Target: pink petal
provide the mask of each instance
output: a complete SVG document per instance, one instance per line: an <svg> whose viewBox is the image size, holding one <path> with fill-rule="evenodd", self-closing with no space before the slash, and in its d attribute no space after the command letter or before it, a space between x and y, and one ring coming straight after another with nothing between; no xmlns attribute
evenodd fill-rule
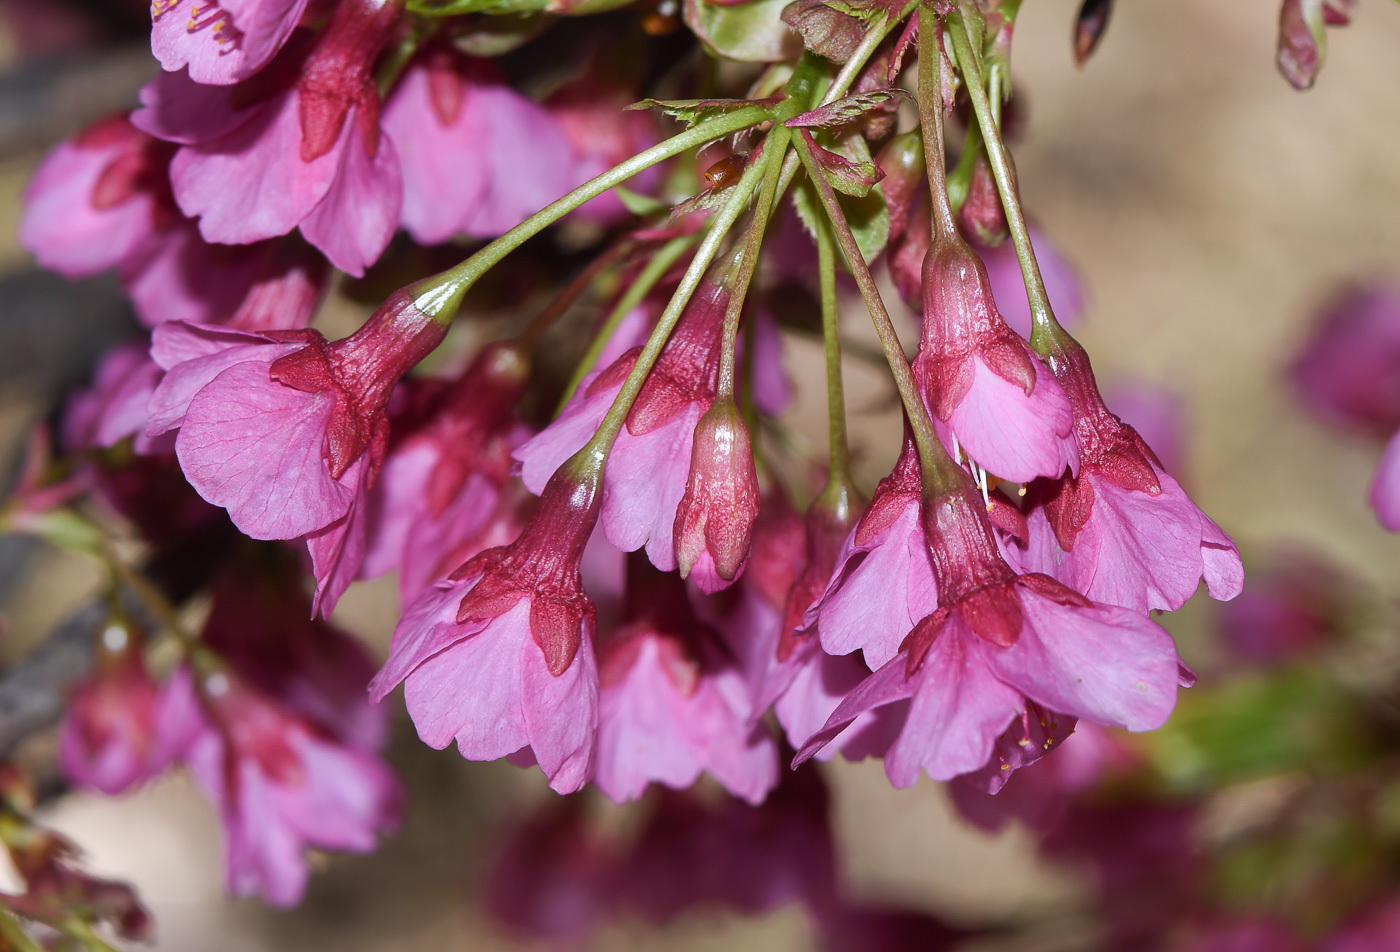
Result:
<svg viewBox="0 0 1400 952"><path fill-rule="evenodd" d="M598 722L598 675L593 647L594 632L585 629L579 649L569 668L557 678L551 674L543 653L529 634L520 648L525 720L534 757L548 778L550 787L560 793L571 793L581 788L593 774Z"/></svg>
<svg viewBox="0 0 1400 952"><path fill-rule="evenodd" d="M200 218L200 233L211 243L244 244L288 233L302 223L330 192L342 167L342 153L358 124L348 120L335 147L309 163L300 159L302 135L298 96L291 89L244 111L253 115L225 135L183 147L171 163L171 182L178 205L187 216ZM377 219L379 208L369 210Z"/></svg>
<svg viewBox="0 0 1400 952"><path fill-rule="evenodd" d="M474 237L496 237L587 180L561 124L541 106L503 85L480 85L472 88L463 105L463 111L478 111L483 127L492 130L486 149L490 170L489 189L474 211L461 224L462 230Z"/></svg>
<svg viewBox="0 0 1400 952"><path fill-rule="evenodd" d="M816 622L823 650L834 655L845 655L860 649L868 666L878 669L893 657L917 622L937 608L937 586L919 518L919 506L916 499L902 511L894 523L866 546L855 547L853 531L837 560L838 569L815 613L810 609L803 622Z"/></svg>
<svg viewBox="0 0 1400 952"><path fill-rule="evenodd" d="M405 679L405 704L423 742L440 750L455 738L462 756L473 760L494 761L530 744L530 735L524 711L523 680L524 648L538 649L530 635L528 616L531 601L525 598L509 611L486 625L480 632L457 642L421 662Z"/></svg>
<svg viewBox="0 0 1400 952"><path fill-rule="evenodd" d="M142 253L155 230L156 201L148 191L137 191L116 205L101 209L93 207L93 194L102 173L120 154L120 149L80 146L71 141L60 144L43 160L26 190L19 239L22 246L35 255L40 266L71 278L90 277Z"/></svg>
<svg viewBox="0 0 1400 952"><path fill-rule="evenodd" d="M839 705L871 672L857 659L851 655L836 657L817 649L806 654L790 684L774 705L774 710L790 744L795 748L800 748L823 727ZM826 747L814 756L819 760L830 760L838 752L842 732L836 739L837 743Z"/></svg>
<svg viewBox="0 0 1400 952"><path fill-rule="evenodd" d="M179 0L171 6L155 5L161 12L153 17L151 42L153 54L166 71L179 71L188 65L190 78L200 84L231 84L251 76L264 66L281 47L296 26L308 0L221 0L216 4L203 0ZM191 24L210 20L211 8L222 10L228 17L223 23L191 28Z"/></svg>
<svg viewBox="0 0 1400 952"><path fill-rule="evenodd" d="M355 277L362 276L366 267L374 263L388 244L398 225L403 193L403 181L398 158L392 140L386 135L379 136L374 156L367 155L359 129L356 110L351 110L346 118L340 143L331 152L341 151L341 163L333 182L322 200L301 222L301 232L308 242L323 252L337 268Z"/></svg>
<svg viewBox="0 0 1400 952"><path fill-rule="evenodd" d="M904 727L885 756L885 769L892 785L900 789L915 784L922 768L932 779L943 781L982 768L991 756L997 738L1024 708L1022 695L996 676L989 667L983 642L953 613L911 680L917 684ZM901 669L906 661L901 654L888 665Z"/></svg>
<svg viewBox="0 0 1400 952"><path fill-rule="evenodd" d="M484 629L485 623L474 621L464 625L456 623L456 614L461 600L475 584L473 580L468 582L445 583L426 592L408 607L400 619L393 633L389 655L384 666L371 681L368 688L371 700L378 703L412 672L430 658ZM438 746L444 746L451 737L449 732Z"/></svg>
<svg viewBox="0 0 1400 952"><path fill-rule="evenodd" d="M428 69L419 66L409 69L395 89L382 114L382 128L395 141L403 167L403 224L415 241L427 245L443 243L459 234L490 186L491 173L486 144L493 134L482 111L469 107L474 88L464 82L463 105L452 125L444 125L433 102Z"/></svg>
<svg viewBox="0 0 1400 952"><path fill-rule="evenodd" d="M425 493L428 479L441 458L435 442L420 438L410 440L390 452L373 487L365 496L367 544L360 571L361 578L376 578L400 567L405 556L404 545L412 525L422 514L426 507Z"/></svg>
<svg viewBox="0 0 1400 952"><path fill-rule="evenodd" d="M989 472L1012 482L1027 482L1038 476L1059 477L1069 465L1077 465L1077 451L1072 433L1073 419L1067 397L1053 375L1038 362L1035 385L1030 397L1018 386L993 373L980 358L975 358L972 386L946 422L933 418L939 436L951 453L954 433L962 449Z"/></svg>
<svg viewBox="0 0 1400 952"><path fill-rule="evenodd" d="M303 393L269 380L267 363L248 361L225 370L198 393L190 403L175 448L186 477L205 500L228 509L231 519L242 532L256 539L290 539L319 530L344 515L355 497L354 481L332 479L323 456L325 429L335 402L330 392Z"/></svg>
<svg viewBox="0 0 1400 952"><path fill-rule="evenodd" d="M916 684L905 676L905 656L901 654L868 677L849 693L828 719L823 728L807 740L794 759L792 765L794 769L814 755L860 717L865 714L913 697Z"/></svg>
<svg viewBox="0 0 1400 952"><path fill-rule="evenodd" d="M364 495L369 467L363 456L350 465L340 481L341 485L357 487L356 495L346 514L327 526L308 535L306 541L312 564L312 573L316 581L312 610L313 618L317 613L327 618L333 611L339 598L358 575L365 550L366 517Z"/></svg>
<svg viewBox="0 0 1400 952"><path fill-rule="evenodd" d="M189 145L226 136L258 114L258 106L236 110L232 108L230 90L226 87L199 84L190 79L186 72L163 72L140 90L141 107L131 115L133 125L153 136L171 142Z"/></svg>
<svg viewBox="0 0 1400 952"><path fill-rule="evenodd" d="M644 545L652 564L663 571L673 571L677 566L673 534L676 512L686 487L696 424L705 408L697 403L691 403L671 421L641 436L633 435L625 426L614 445L607 464L600 521L607 540L623 551L635 551Z"/></svg>
<svg viewBox="0 0 1400 952"><path fill-rule="evenodd" d="M1178 657L1170 635L1143 615L1117 606L1098 606L1087 609L1063 605L1022 589L1025 624L1017 643L1009 648L986 651L988 663L997 676L1043 706L1104 725L1124 727L1133 731L1153 730L1165 723L1175 704L1178 682Z"/></svg>

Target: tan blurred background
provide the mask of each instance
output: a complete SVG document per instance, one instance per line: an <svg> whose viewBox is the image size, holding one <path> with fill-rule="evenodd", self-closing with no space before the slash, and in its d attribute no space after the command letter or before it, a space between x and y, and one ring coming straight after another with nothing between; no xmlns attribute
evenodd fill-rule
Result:
<svg viewBox="0 0 1400 952"><path fill-rule="evenodd" d="M1077 0L1027 0L1017 30L1014 73L1030 119L1015 156L1031 213L1084 275L1091 303L1081 333L1103 381L1144 380L1165 386L1181 397L1190 421L1183 480L1201 504L1246 549L1288 539L1305 542L1394 595L1400 540L1379 530L1363 502L1380 447L1320 428L1300 407L1280 376L1319 301L1342 280L1400 273L1400 2L1361 0L1352 27L1328 31L1328 58L1315 90L1298 95L1272 67L1279 0L1120 0L1102 46L1082 72L1072 66L1069 38ZM204 952L514 948L471 898L481 852L503 820L550 796L537 772L463 762L454 754L423 749L400 712L395 755L412 793L405 831L374 858L332 859L300 910L286 914L220 898L220 845L211 812L182 778L170 778L121 801L70 795L43 817L84 845L96 870L133 881L157 918L160 951ZM936 783L894 792L876 763L829 765L845 877L856 895L906 903L966 923L1017 920L1063 923L1022 949L1076 949L1075 875L1036 862L1021 830L990 838L960 826ZM803 915L793 908L758 921L698 913L661 932L623 923L594 943L598 949L803 949L811 943ZM69 609L94 580L84 565L49 560L4 606L12 646L34 638ZM7 273L29 267L13 238L23 184L39 153L0 159L0 267ZM352 590L335 618L383 649L395 615L391 585ZM23 374L0 380L0 444L11 459L19 432L47 407ZM898 423L888 414L854 423L861 477L871 486L893 459ZM800 400L791 417L817 447L823 442L823 398L815 374L797 374ZM1207 607L1192 605L1174 622L1187 657ZM877 385L872 370L851 362L853 408ZM868 323L858 304L845 315L851 334L861 336ZM793 360L817 361L816 347L799 342Z"/></svg>

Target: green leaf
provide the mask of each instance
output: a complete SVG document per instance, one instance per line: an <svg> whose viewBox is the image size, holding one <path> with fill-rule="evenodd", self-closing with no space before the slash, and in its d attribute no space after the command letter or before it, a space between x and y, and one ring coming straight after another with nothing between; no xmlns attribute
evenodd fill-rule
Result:
<svg viewBox="0 0 1400 952"><path fill-rule="evenodd" d="M684 20L711 53L721 57L748 62L773 62L795 58L801 49L800 39L781 18L788 0L756 0L736 6L716 6L700 0L685 0Z"/></svg>
<svg viewBox="0 0 1400 952"><path fill-rule="evenodd" d="M751 106L770 108L783 101L786 97L781 94L760 100L732 99L657 100L648 98L626 106L626 110L636 111L655 109L689 126L731 112Z"/></svg>
<svg viewBox="0 0 1400 952"><path fill-rule="evenodd" d="M623 186L617 186L612 189L629 213L639 216L647 216L666 211L667 207L664 203L653 197L640 194Z"/></svg>
<svg viewBox="0 0 1400 952"><path fill-rule="evenodd" d="M869 263L884 250L889 236L889 215L882 193L877 185L863 197L837 196L863 257ZM793 204L799 218L808 232L814 236L825 214L811 181L804 179L793 189Z"/></svg>

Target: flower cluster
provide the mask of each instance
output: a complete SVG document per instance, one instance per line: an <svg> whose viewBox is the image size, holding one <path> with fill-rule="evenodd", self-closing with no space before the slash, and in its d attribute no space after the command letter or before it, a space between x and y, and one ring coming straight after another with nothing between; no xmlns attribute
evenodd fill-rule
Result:
<svg viewBox="0 0 1400 952"><path fill-rule="evenodd" d="M1238 548L1175 479L1177 446L1112 412L1074 328L1086 301L1073 268L1023 210L1007 143L1018 122L1009 74L1017 1L794 3L761 24L752 3L686 3L685 22L708 52L766 65L747 93L675 56L678 24L659 8L636 24L546 29L552 20L620 5L613 0L495 5L401 0L154 0L150 44L162 68L133 109L78 133L47 156L29 185L20 239L42 265L74 279L116 270L146 335L108 353L66 412L61 435L77 488L22 499L26 520L80 544L112 570L112 606L92 672L72 693L60 737L60 764L74 784L113 794L183 764L219 813L226 833L229 890L295 904L307 884L306 847L364 853L398 821L401 790L381 757L387 697L398 687L421 740L472 759L537 767L560 794L593 784L612 801L637 800L653 784L684 791L706 773L751 811L792 796L791 767L813 757L879 758L897 788L926 776L996 794L1016 771L1054 754L1077 726L1160 729L1194 676L1151 613L1178 610L1200 589L1229 601L1244 585ZM842 309L859 298L879 337L905 431L891 472L871 488L852 477L842 379ZM1344 308L1361 341L1334 330L1297 373L1322 404L1387 431L1399 426L1382 346L1395 303L1376 297ZM790 436L787 338L798 332L823 342L829 441L820 459ZM382 667L327 619L353 582L395 573L403 608ZM1279 65L1303 86L1320 63L1321 23L1345 22L1350 3L1285 2ZM383 300L355 331L331 340L318 313L335 285L340 318L353 301ZM1385 522L1400 522L1400 449L1392 443L1372 497ZM102 537L113 511L151 545L140 569ZM1111 3L1086 3L1077 25L1080 59L1100 40ZM876 273L896 287L918 340L908 359ZM41 515L85 488L100 505L99 523ZM203 590L213 601L199 632L186 632L178 604ZM607 312L599 321L564 320L578 304ZM148 647L162 631L173 647L159 664ZM901 131L901 100L914 99L918 121ZM832 932L872 925L851 909ZM1324 363L1359 363L1343 385ZM705 98L646 100L679 88Z"/></svg>

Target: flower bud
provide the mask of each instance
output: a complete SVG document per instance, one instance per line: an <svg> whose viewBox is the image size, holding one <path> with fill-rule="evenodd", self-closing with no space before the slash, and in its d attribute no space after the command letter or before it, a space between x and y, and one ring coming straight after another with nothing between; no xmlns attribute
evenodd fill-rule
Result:
<svg viewBox="0 0 1400 952"><path fill-rule="evenodd" d="M996 184L984 154L979 154L975 160L965 200L959 212L960 223L965 231L980 244L989 248L999 246L1010 234L1001 200Z"/></svg>
<svg viewBox="0 0 1400 952"><path fill-rule="evenodd" d="M720 398L696 426L688 483L676 515L674 530L677 560L682 578L695 574L695 581L707 594L720 590L737 577L749 552L753 525L759 509L759 488L749 432L731 398Z"/></svg>

